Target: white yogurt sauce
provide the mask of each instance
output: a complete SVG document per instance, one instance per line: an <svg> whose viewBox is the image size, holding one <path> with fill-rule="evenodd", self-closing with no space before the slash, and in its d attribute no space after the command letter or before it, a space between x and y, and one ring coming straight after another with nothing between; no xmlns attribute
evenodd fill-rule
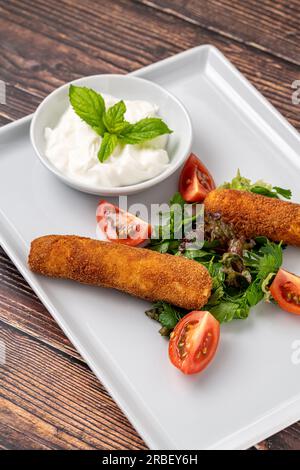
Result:
<svg viewBox="0 0 300 470"><path fill-rule="evenodd" d="M118 145L108 159L103 163L99 162L97 155L102 139L93 129L78 117L70 105L54 129L46 128L45 133L46 147L45 154L52 164L64 174L79 182L96 187L111 187L131 185L153 178L165 170L169 162L168 154L166 150L167 135L161 136L139 145ZM142 101L125 101L126 107L125 119L131 123L147 117L153 117L157 115L158 107L148 102ZM106 109L120 100L108 95L102 95L105 101Z"/></svg>

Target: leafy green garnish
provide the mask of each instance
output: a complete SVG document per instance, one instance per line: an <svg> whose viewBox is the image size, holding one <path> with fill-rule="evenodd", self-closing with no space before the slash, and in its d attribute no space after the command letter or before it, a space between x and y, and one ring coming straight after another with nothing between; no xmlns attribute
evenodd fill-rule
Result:
<svg viewBox="0 0 300 470"><path fill-rule="evenodd" d="M208 307L210 312L220 323L232 321L234 318L238 318L242 319L247 317L249 312L249 307L241 302L242 303L233 302L229 301L222 301L216 305L211 307Z"/></svg>
<svg viewBox="0 0 300 470"><path fill-rule="evenodd" d="M100 148L98 154L98 158L100 162L104 162L111 154L117 145L118 141L118 139L116 135L115 134L105 133L102 140Z"/></svg>
<svg viewBox="0 0 300 470"><path fill-rule="evenodd" d="M208 310L221 322L227 322L236 319L243 319L248 317L251 308L264 299L268 300L268 294L266 290L266 280L269 284L278 271L282 263L282 249L281 244L277 244L265 239L262 246L258 244L251 250L245 250L242 258L244 266L248 271L252 279L248 285L242 285L238 288L233 289L228 286L226 276L220 279L220 272L224 272L224 268L222 262L214 267L215 271L211 273L213 280L213 291L207 305L203 308ZM214 301L214 296L216 291L220 290L220 285L222 288L222 297L219 296L217 302Z"/></svg>
<svg viewBox="0 0 300 470"><path fill-rule="evenodd" d="M261 300L269 301L270 297L269 286L282 264L282 244L269 241L266 237L261 236L253 240L247 240L243 237L236 237L232 226L225 223L220 214L205 214L205 226L199 228L204 232L205 241L198 242L199 246L190 247L189 242L199 230L193 204L187 206L179 193L175 193L169 204L170 208L169 214L156 229L158 235L156 240L151 240L149 248L162 253L167 253L188 258L200 263L207 268L212 278L212 292L207 304L202 309L210 311L220 323L248 317L251 308L258 304ZM229 183L224 183L221 188L248 191L270 197L291 199L291 191L259 181L253 184L238 171L236 177ZM157 313L151 316L161 323L165 335L169 334L181 317L187 313L163 303L163 311L167 312L162 316L162 306L155 304L151 311ZM189 236L180 237L180 230L190 228Z"/></svg>
<svg viewBox="0 0 300 470"><path fill-rule="evenodd" d="M109 108L104 114L103 119L104 124L109 133L117 134L124 130L127 126L131 125L125 120L124 116L126 111L126 106L124 101L119 101L114 105Z"/></svg>
<svg viewBox="0 0 300 470"><path fill-rule="evenodd" d="M76 114L84 121L91 126L94 131L103 138L98 156L100 162L107 160L114 150L118 143L123 144L141 144L146 141L151 140L161 135L173 133L162 119L151 117L143 119L133 124L130 123L125 120L126 106L123 100L118 102L107 110L105 109L105 105L102 95L93 90L85 87L79 87L74 85L70 85L69 92L69 100Z"/></svg>
<svg viewBox="0 0 300 470"><path fill-rule="evenodd" d="M174 328L181 317L177 311L170 305L166 303L162 303L161 308L162 310L159 316L159 320L160 322L165 328L172 329Z"/></svg>
<svg viewBox="0 0 300 470"><path fill-rule="evenodd" d="M284 189L277 186L274 186L273 189L274 190L278 193L277 194L287 199L291 199L292 195L292 194L291 190L287 189Z"/></svg>
<svg viewBox="0 0 300 470"><path fill-rule="evenodd" d="M172 132L164 122L161 118L148 117L128 126L119 133L119 138L122 143L129 144L140 144L146 141L151 140L161 135L168 134Z"/></svg>
<svg viewBox="0 0 300 470"><path fill-rule="evenodd" d="M179 192L176 192L170 200L169 203L170 206L172 206L176 204L178 204L183 207L186 204L185 201Z"/></svg>
<svg viewBox="0 0 300 470"><path fill-rule="evenodd" d="M191 231L194 223L201 226L201 221L203 218L204 209L202 205L186 205L184 201L179 193L175 193L169 203L169 211L164 214L161 214L160 224L155 227L149 248L160 253L165 253L167 252L176 255L180 254L180 247L183 237ZM193 239L185 241L192 243ZM200 243L200 249L203 243Z"/></svg>
<svg viewBox="0 0 300 470"><path fill-rule="evenodd" d="M241 176L239 169L235 178L233 178L231 182L226 182L220 187L226 189L231 189L242 190L251 192L269 197L278 198L283 197L287 199L291 199L292 195L291 191L288 189L284 189L277 186L271 187L273 186L260 180L252 184L250 179Z"/></svg>

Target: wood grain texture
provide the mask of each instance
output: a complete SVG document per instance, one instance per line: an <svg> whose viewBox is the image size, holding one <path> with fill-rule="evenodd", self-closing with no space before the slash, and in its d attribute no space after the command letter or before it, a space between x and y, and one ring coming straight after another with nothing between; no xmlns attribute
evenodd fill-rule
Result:
<svg viewBox="0 0 300 470"><path fill-rule="evenodd" d="M199 44L211 43L218 47L239 69L283 114L294 125L300 130L300 108L291 103L291 83L299 77L299 56L298 39L299 9L296 0L288 2L261 1L189 1L107 0L95 1L63 0L0 0L0 78L7 83L7 105L0 105L0 126L32 112L50 91L65 82L83 75L105 72L125 73ZM7 344L8 356L7 366L0 368L0 448L78 448L143 449L145 445L115 404L87 367L82 359L4 253L0 249L0 338ZM257 445L257 449L299 449L299 423Z"/></svg>

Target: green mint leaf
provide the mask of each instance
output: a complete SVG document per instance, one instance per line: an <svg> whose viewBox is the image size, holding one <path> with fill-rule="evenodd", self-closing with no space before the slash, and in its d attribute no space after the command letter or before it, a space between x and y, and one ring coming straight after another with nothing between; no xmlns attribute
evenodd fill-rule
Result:
<svg viewBox="0 0 300 470"><path fill-rule="evenodd" d="M273 188L278 194L287 199L291 199L292 195L292 194L291 190L287 189L279 188L281 187L274 186Z"/></svg>
<svg viewBox="0 0 300 470"><path fill-rule="evenodd" d="M171 206L175 204L180 204L178 205L183 206L185 205L185 201L179 192L176 192L170 200L169 203L170 207Z"/></svg>
<svg viewBox="0 0 300 470"><path fill-rule="evenodd" d="M101 145L98 154L98 158L101 163L102 163L109 158L109 157L112 153L118 143L118 139L116 135L114 134L105 133L103 137Z"/></svg>
<svg viewBox="0 0 300 470"><path fill-rule="evenodd" d="M236 316L238 312L239 306L239 304L231 302L230 302L223 301L218 304L214 306L209 309L210 313L221 323L225 322L229 322L233 320Z"/></svg>
<svg viewBox="0 0 300 470"><path fill-rule="evenodd" d="M125 132L129 128L130 124L124 119L124 115L126 111L126 106L123 100L119 102L112 106L105 112L103 117L103 121L109 133L120 134L118 133Z"/></svg>
<svg viewBox="0 0 300 470"><path fill-rule="evenodd" d="M255 306L258 303L263 299L264 295L263 291L262 291L260 283L255 282L250 285L246 291L246 298L249 305L251 307Z"/></svg>
<svg viewBox="0 0 300 470"><path fill-rule="evenodd" d="M105 104L103 99L101 95L95 91L91 89L84 87L79 87L74 85L70 85L69 90L69 99L72 106L76 114L84 121L93 128L95 132L101 136L103 136L105 131L105 127L103 121L103 117L105 110Z"/></svg>
<svg viewBox="0 0 300 470"><path fill-rule="evenodd" d="M141 120L136 123L129 126L125 130L120 133L119 138L123 143L128 144L139 144L152 139L161 135L173 133L168 127L160 118L146 118Z"/></svg>
<svg viewBox="0 0 300 470"><path fill-rule="evenodd" d="M159 321L164 328L170 329L170 330L174 328L180 319L181 317L178 311L176 311L174 307L170 306L172 305L162 302L159 308L161 313L159 315Z"/></svg>

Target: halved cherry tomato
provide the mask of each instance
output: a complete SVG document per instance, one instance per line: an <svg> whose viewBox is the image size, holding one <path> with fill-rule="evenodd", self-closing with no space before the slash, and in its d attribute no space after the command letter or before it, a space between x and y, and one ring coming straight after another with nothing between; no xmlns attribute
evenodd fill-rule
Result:
<svg viewBox="0 0 300 470"><path fill-rule="evenodd" d="M189 157L184 166L181 172L179 182L179 191L181 195L186 202L202 202L205 198L208 193L216 187L213 178L207 169L197 156L192 153Z"/></svg>
<svg viewBox="0 0 300 470"><path fill-rule="evenodd" d="M99 202L96 213L96 217L99 229L101 234L105 239L116 243L120 243L132 246L136 246L142 243L150 237L151 233L151 226L146 222L132 214L129 213L122 210L118 207L104 200Z"/></svg>
<svg viewBox="0 0 300 470"><path fill-rule="evenodd" d="M270 291L272 296L281 308L286 311L295 314L300 315L300 277L287 271L283 269L280 269L270 287Z"/></svg>
<svg viewBox="0 0 300 470"><path fill-rule="evenodd" d="M207 367L215 355L219 340L220 332L220 323L207 311L192 311L181 319L171 334L169 346L169 356L172 364L186 374L192 374L200 372Z"/></svg>

